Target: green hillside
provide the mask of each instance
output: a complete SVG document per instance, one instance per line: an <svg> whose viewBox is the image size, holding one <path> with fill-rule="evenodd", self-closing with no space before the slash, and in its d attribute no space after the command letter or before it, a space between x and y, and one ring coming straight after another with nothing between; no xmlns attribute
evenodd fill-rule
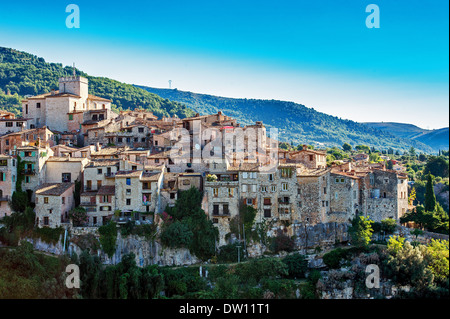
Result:
<svg viewBox="0 0 450 319"><path fill-rule="evenodd" d="M433 130L423 129L414 125L410 124L390 122L368 122L363 124L365 124L375 128L389 132L396 136L401 137L414 139L428 145L434 149L435 151L440 149L443 150L447 150L449 147L449 127Z"/></svg>
<svg viewBox="0 0 450 319"><path fill-rule="evenodd" d="M0 108L13 112L19 115L21 110L21 101L25 95L35 95L49 92L53 89L58 89L58 81L59 77L73 74L73 68L68 66L63 67L61 63L48 63L43 58L35 56L31 54L7 48L0 47ZM95 95L112 100L112 106L114 110L132 109L138 107L153 111L156 116L171 116L176 115L181 118L193 115L193 111L180 103L167 100L132 85L123 83L107 78L91 76L78 70L75 70L76 74L88 78L89 82L89 93Z"/></svg>
<svg viewBox="0 0 450 319"><path fill-rule="evenodd" d="M238 119L240 124L250 124L260 120L268 127L277 127L279 131L279 139L296 145L301 144L314 144L318 147L324 146L331 147L335 146L340 147L346 142L354 146L363 144L382 150L392 149L402 151L407 150L412 146L420 152L430 153L437 151L419 141L398 137L390 133L363 124L322 113L297 103L274 100L242 99L228 98L182 91L175 89L162 89L138 86L167 99L185 104L192 109L201 114L215 113L220 110L225 114Z"/></svg>

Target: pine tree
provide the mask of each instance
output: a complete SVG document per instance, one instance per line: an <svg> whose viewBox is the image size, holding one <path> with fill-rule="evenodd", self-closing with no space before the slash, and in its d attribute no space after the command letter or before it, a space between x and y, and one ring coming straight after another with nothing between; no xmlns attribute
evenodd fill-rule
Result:
<svg viewBox="0 0 450 319"><path fill-rule="evenodd" d="M425 211L429 212L433 212L435 208L436 204L436 199L433 187L433 177L434 176L429 173L427 177L427 181L425 197Z"/></svg>

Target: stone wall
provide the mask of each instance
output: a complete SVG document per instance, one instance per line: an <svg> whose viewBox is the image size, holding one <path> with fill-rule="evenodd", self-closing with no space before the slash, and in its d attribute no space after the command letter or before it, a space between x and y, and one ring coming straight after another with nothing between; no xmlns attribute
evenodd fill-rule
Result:
<svg viewBox="0 0 450 319"><path fill-rule="evenodd" d="M293 232L296 237L295 243L298 249L308 249L317 247L321 247L323 248L333 246L337 242L344 242L349 240L348 229L349 224L339 223L320 223L312 226L304 225L294 226Z"/></svg>

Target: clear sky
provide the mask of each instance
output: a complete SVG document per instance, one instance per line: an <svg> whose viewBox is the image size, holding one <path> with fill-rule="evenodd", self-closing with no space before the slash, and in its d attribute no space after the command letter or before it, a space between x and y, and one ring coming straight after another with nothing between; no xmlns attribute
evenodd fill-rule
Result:
<svg viewBox="0 0 450 319"><path fill-rule="evenodd" d="M275 1L257 0L189 0L105 1L101 0L37 1L0 1L0 46L10 47L44 57L48 61L71 65L74 61L77 67L91 75L108 77L127 83L167 88L172 79L172 88L221 96L286 100L300 103L325 113L361 122L376 121L412 123L423 128L439 128L449 126L449 0L418 1L414 0L317 0ZM66 28L66 6L72 3L80 7L80 29ZM378 5L380 12L380 29L366 28L366 6L372 3Z"/></svg>

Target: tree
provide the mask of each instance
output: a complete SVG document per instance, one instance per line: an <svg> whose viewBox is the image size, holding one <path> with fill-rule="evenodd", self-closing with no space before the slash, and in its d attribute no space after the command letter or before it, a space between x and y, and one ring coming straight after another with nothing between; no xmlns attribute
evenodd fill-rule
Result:
<svg viewBox="0 0 450 319"><path fill-rule="evenodd" d="M424 174L431 174L434 176L439 176L443 178L448 177L449 177L449 162L445 158L441 156L437 157L435 156L431 156L428 160L425 166L424 170Z"/></svg>
<svg viewBox="0 0 450 319"><path fill-rule="evenodd" d="M297 279L306 277L305 276L305 274L308 269L308 262L305 257L305 256L298 253L293 254L287 256L282 260L287 266L289 277L293 278L297 278Z"/></svg>
<svg viewBox="0 0 450 319"><path fill-rule="evenodd" d="M429 212L433 212L436 206L436 199L433 186L433 176L430 174L428 174L427 179L426 189L425 198L425 211Z"/></svg>
<svg viewBox="0 0 450 319"><path fill-rule="evenodd" d="M364 246L368 245L371 239L373 232L372 224L373 226L373 221L363 216L357 216L352 220L352 224L349 228L349 232L351 236L353 243L358 246Z"/></svg>
<svg viewBox="0 0 450 319"><path fill-rule="evenodd" d="M386 169L388 169L392 170L393 168L393 164L392 160L388 160L386 164Z"/></svg>
<svg viewBox="0 0 450 319"><path fill-rule="evenodd" d="M82 207L76 207L69 212L69 218L72 219L74 227L75 226L83 226L88 222L88 218L86 209Z"/></svg>
<svg viewBox="0 0 450 319"><path fill-rule="evenodd" d="M345 152L350 152L352 150L352 146L348 143L344 143L342 147Z"/></svg>

